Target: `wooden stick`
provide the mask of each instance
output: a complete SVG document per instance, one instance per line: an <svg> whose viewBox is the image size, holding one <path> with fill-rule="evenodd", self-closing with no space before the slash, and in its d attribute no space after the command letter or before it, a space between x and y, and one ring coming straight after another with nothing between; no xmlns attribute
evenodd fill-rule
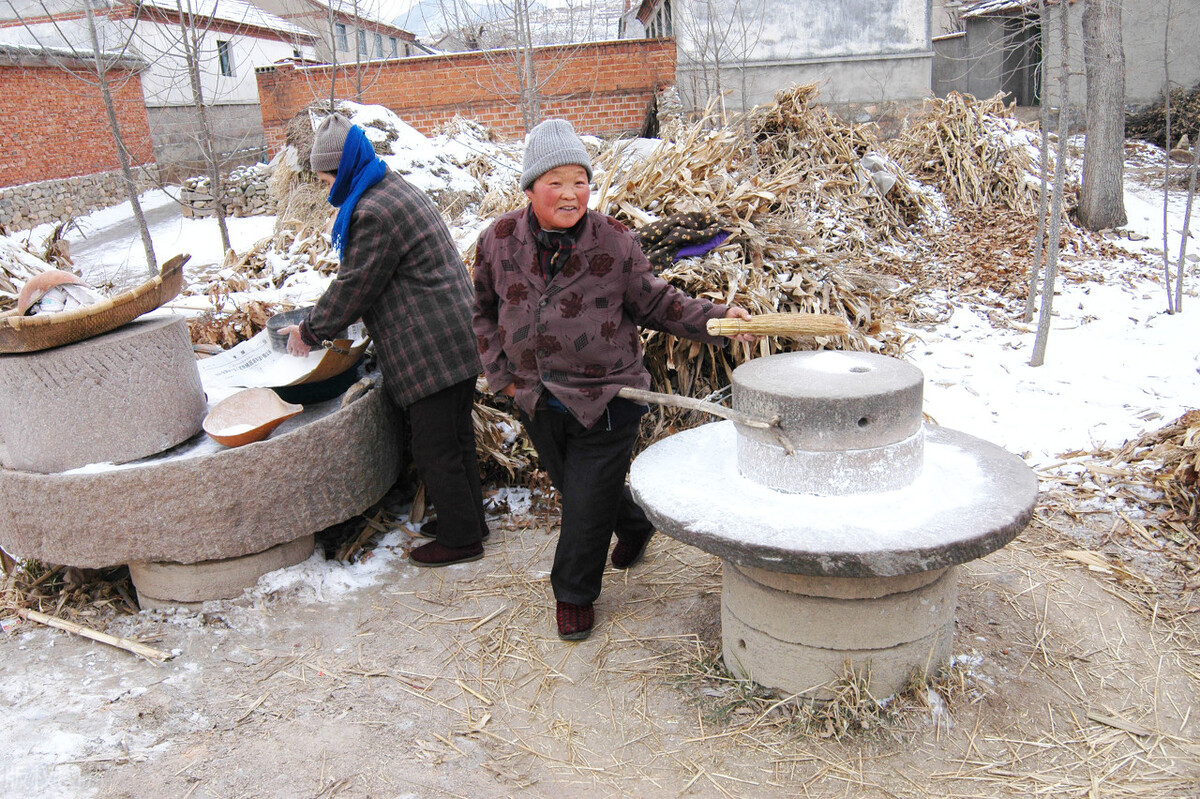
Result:
<svg viewBox="0 0 1200 799"><path fill-rule="evenodd" d="M750 319L724 318L707 320L706 329L710 335L730 336L744 334L799 337L804 336L823 336L844 335L850 332L849 324L840 317L827 314L795 313L770 313L754 315Z"/></svg>
<svg viewBox="0 0 1200 799"><path fill-rule="evenodd" d="M163 661L171 659L173 655L129 639L116 637L78 624L70 621L29 609L18 608L17 613L24 618L36 622L122 649L152 660Z"/></svg>
<svg viewBox="0 0 1200 799"><path fill-rule="evenodd" d="M618 391L618 396L638 402L651 403L689 410L697 410L727 419L743 426L772 431L787 454L794 454L795 448L779 426L781 420L777 416L768 420L752 416L740 411L713 403L677 395L663 394L624 386Z"/></svg>

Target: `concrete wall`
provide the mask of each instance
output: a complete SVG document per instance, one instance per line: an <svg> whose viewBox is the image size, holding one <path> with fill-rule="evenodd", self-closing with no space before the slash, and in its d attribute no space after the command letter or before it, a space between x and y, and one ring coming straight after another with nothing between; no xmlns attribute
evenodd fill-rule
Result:
<svg viewBox="0 0 1200 799"><path fill-rule="evenodd" d="M627 40L536 49L539 74L551 76L543 88L542 117L561 117L570 121L582 132L596 134L631 133L640 129L657 89L675 82L675 45L670 40ZM363 103L385 105L422 133L429 134L458 115L481 121L503 137L524 134L520 111L508 86L514 85L511 56L502 59L505 50L410 58L378 63L378 72L356 100ZM283 146L285 127L294 115L315 101L328 99L332 66L298 67L288 64L259 70L257 75L263 126L272 155ZM353 97L346 68L338 68L338 97Z"/></svg>
<svg viewBox="0 0 1200 799"><path fill-rule="evenodd" d="M911 103L930 96L932 54L913 56L892 56L845 58L793 63L760 63L722 71L720 88L725 95L724 107L729 111L740 112L771 102L778 91L800 84L817 83L820 90L819 101L826 106L837 106L889 103ZM694 98L714 95L716 87L711 71L680 66L678 76L681 92Z"/></svg>
<svg viewBox="0 0 1200 799"><path fill-rule="evenodd" d="M1200 0L1172 0L1168 9L1168 0L1125 0L1122 12L1122 41L1126 65L1126 105L1135 110L1161 100L1168 66L1172 85L1190 87L1200 83L1200 48L1196 48L1194 29L1200 14ZM940 96L966 82L967 91L979 97L989 97L1001 90L1011 90L1014 85L1010 41L1020 18L999 15L966 20L964 42L953 42L943 39L935 42L934 91ZM1082 28L1083 3L1071 3L1068 8L1068 83L1069 103L1076 117L1081 117L1086 98ZM1042 44L1045 77L1042 83L1045 98L1052 106L1060 105L1062 60L1057 6L1051 9L1050 34ZM1028 16L1026 25L1037 27L1036 13ZM1011 30L1006 38L1005 25Z"/></svg>
<svg viewBox="0 0 1200 799"><path fill-rule="evenodd" d="M843 103L905 102L928 96L931 82L930 0L808 0L792 3L772 3L767 0L676 0L673 26L679 45L680 90L685 102L693 111L704 108L711 98L733 91L725 100L725 107L739 110L770 101L776 92L799 83L819 82L824 102Z"/></svg>
<svg viewBox="0 0 1200 799"><path fill-rule="evenodd" d="M159 164L165 182L175 182L182 177L198 174L207 174L207 166L203 158L197 134L198 126L195 109L176 107L147 108L147 114L154 141L155 160ZM251 104L213 106L206 109L206 115L214 135L214 144L219 155L222 172L226 172L238 165L255 163L266 160L267 148L260 107L256 102Z"/></svg>

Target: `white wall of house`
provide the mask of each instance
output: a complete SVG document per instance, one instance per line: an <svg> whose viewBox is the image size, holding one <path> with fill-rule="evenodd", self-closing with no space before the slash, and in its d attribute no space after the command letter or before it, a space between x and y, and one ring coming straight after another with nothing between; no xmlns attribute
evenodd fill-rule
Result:
<svg viewBox="0 0 1200 799"><path fill-rule="evenodd" d="M776 91L800 83L817 82L821 87L821 101L834 104L909 101L928 96L932 55L930 39L930 0L795 0L786 3L767 0L673 0L673 31L679 51L678 82L686 102L699 107L715 94L724 94L726 106L739 110L770 101Z"/></svg>
<svg viewBox="0 0 1200 799"><path fill-rule="evenodd" d="M292 57L298 48L303 55L305 47L296 43L238 33L228 33L217 30L203 31L199 49L201 88L207 105L258 103L254 68ZM138 21L133 33L135 48L152 65L143 78L144 93L148 107L190 105L194 103L179 26ZM130 33L127 27L121 35L126 37Z"/></svg>

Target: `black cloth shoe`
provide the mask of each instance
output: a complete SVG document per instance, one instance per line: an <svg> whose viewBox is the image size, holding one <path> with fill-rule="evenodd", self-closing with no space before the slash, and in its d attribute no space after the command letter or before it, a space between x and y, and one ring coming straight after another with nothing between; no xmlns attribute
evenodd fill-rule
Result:
<svg viewBox="0 0 1200 799"><path fill-rule="evenodd" d="M430 539L436 539L438 535L437 529L438 521L436 518L424 523L418 532L422 537ZM490 536L490 531L486 526L482 532L481 540L486 541Z"/></svg>
<svg viewBox="0 0 1200 799"><path fill-rule="evenodd" d="M423 567L439 567L474 561L482 559L484 552L481 543L465 547L447 547L436 541L432 541L414 549L409 554L410 560L414 566Z"/></svg>
<svg viewBox="0 0 1200 799"><path fill-rule="evenodd" d="M558 634L561 640L576 641L588 638L594 625L594 610L592 605L578 605L562 601L556 601L556 619Z"/></svg>
<svg viewBox="0 0 1200 799"><path fill-rule="evenodd" d="M647 545L654 532L650 530L644 534L623 539L619 539L612 552L611 561L614 568L621 569L628 569L641 560Z"/></svg>

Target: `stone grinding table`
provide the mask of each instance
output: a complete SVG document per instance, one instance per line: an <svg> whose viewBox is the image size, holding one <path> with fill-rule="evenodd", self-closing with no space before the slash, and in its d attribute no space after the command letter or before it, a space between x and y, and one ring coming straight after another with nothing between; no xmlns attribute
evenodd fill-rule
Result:
<svg viewBox="0 0 1200 799"><path fill-rule="evenodd" d="M722 640L725 663L734 674L766 686L819 699L831 697L830 683L844 675L847 662L858 673L869 672L872 693L880 698L899 691L914 671L933 671L951 658L957 581L956 566L1001 548L1030 521L1037 494L1037 478L1021 459L992 444L957 431L922 424L922 375L916 367L882 356L861 353L807 352L772 356L744 364L734 371L734 408L753 415L781 417L780 428L796 450L791 456L771 433L721 422L678 433L654 444L634 460L630 479L634 496L661 532L723 558Z"/></svg>
<svg viewBox="0 0 1200 799"><path fill-rule="evenodd" d="M179 404L174 415L160 403L141 423L157 424L171 433L173 447L139 459L106 457L95 449L104 436L81 435L78 449L65 441L40 468L0 468L0 545L13 555L69 566L97 568L128 564L142 607L177 606L236 596L267 572L303 561L314 551L314 533L360 513L384 495L398 476L400 461L395 417L380 382L343 408L340 398L309 406L279 427L266 439L229 450L199 432L206 405L182 318L134 325L48 353L36 364L27 360L0 362L11 375L33 370L45 376L41 384L92 402L116 402L112 414L143 401L125 394L153 392ZM130 418L105 421L103 407L86 411L85 423L117 430L115 452L126 457L140 438L159 439L155 431L139 438ZM78 380L77 364L90 363L88 374L102 378L100 393L94 379ZM182 348L186 356L162 356L163 346ZM40 430L65 435L49 423L39 422ZM60 461L73 463L73 468L47 469ZM132 369L137 379L122 381L121 376ZM123 356L116 360L108 350L114 347ZM31 443L26 452L34 458L37 450Z"/></svg>

